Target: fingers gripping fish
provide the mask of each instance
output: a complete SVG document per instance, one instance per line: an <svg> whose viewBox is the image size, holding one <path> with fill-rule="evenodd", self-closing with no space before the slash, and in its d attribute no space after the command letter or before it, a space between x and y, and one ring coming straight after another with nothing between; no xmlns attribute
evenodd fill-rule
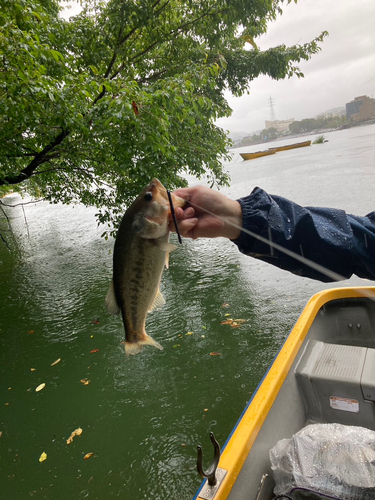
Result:
<svg viewBox="0 0 375 500"><path fill-rule="evenodd" d="M125 331L125 353L132 355L140 352L144 344L153 345L158 348L163 349L160 344L146 334L145 323L148 312L166 303L159 288L164 266L168 267L168 254L177 247L169 243L169 222L170 206L167 191L158 179L154 179L143 190L127 210L121 222L114 247L113 262L113 279L106 297L106 305L107 311L113 314L122 314ZM185 201L171 194L174 206L182 207Z"/></svg>

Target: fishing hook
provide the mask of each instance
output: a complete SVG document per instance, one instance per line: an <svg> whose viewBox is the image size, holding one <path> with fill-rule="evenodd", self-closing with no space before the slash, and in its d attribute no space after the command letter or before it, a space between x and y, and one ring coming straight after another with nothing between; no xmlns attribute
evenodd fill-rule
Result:
<svg viewBox="0 0 375 500"><path fill-rule="evenodd" d="M202 464L202 460L203 456L202 451L202 447L198 445L197 448L198 453L197 464L197 470L201 477L207 479L209 486L215 486L217 481L216 476L216 471L219 463L220 457L220 448L219 444L215 438L213 432L210 432L209 434L211 442L213 443L214 449L214 455L213 460L210 466L207 471L203 471Z"/></svg>
<svg viewBox="0 0 375 500"><path fill-rule="evenodd" d="M171 194L169 190L167 190L167 193L169 201L172 217L176 231L178 238L179 243L182 244L182 241L181 236L179 232L176 218L175 213L174 207L173 205L172 198Z"/></svg>

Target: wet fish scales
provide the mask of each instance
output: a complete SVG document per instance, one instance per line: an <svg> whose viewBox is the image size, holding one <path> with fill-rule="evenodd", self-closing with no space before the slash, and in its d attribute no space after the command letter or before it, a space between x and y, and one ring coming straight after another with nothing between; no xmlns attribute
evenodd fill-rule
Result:
<svg viewBox="0 0 375 500"><path fill-rule="evenodd" d="M165 301L160 292L159 287L164 267L168 259L168 254L176 247L169 244L169 230L168 226L170 207L166 189L157 179L153 179L127 210L120 225L114 248L113 263L113 279L106 298L106 305L109 312L116 314L121 312L125 329L125 349L127 354L136 354L141 351L143 344L150 344L162 350L162 346L148 335L145 330L145 323L148 312L156 307L163 305ZM185 201L173 196L173 202L175 206L183 206Z"/></svg>

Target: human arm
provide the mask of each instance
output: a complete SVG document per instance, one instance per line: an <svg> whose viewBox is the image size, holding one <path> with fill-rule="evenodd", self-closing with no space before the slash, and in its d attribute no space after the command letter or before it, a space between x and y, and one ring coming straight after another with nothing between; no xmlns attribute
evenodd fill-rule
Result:
<svg viewBox="0 0 375 500"><path fill-rule="evenodd" d="M355 274L360 277L375 280L375 211L364 217L353 216L342 210L314 207L303 207L282 197L270 195L260 188L255 188L250 195L239 200L243 214L243 229L252 232L252 236L243 231L238 239L234 241L242 253L255 257L298 275L326 282L346 279ZM276 246L272 246L263 240L272 241ZM308 261L314 262L315 266L308 265ZM290 252L296 254L298 258L291 256ZM328 272L324 271L318 267L326 268Z"/></svg>
<svg viewBox="0 0 375 500"><path fill-rule="evenodd" d="M363 218L350 215L341 210L326 208L303 207L282 197L268 195L264 190L256 187L249 196L234 201L215 191L200 186L195 188L187 188L178 190L174 193L191 202L190 206L184 211L179 208L176 214L179 221L179 229L182 235L193 238L223 236L232 239L241 252L272 264L296 274L326 282L349 278L353 274L370 279L375 280L375 211ZM329 269L328 276L321 268ZM215 216L224 216L224 221ZM314 266L309 265L307 261L313 262ZM208 209L211 213L207 214L204 209ZM273 247L268 241L275 243ZM236 224L230 229L232 223ZM296 254L297 258L291 255Z"/></svg>

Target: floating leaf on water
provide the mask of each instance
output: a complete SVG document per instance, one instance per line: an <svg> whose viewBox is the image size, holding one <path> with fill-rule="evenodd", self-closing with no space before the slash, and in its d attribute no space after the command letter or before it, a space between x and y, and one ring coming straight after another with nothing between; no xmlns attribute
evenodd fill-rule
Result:
<svg viewBox="0 0 375 500"><path fill-rule="evenodd" d="M245 324L247 320L243 319L236 319L228 318L228 319L221 322L221 325L229 325L233 328L239 328L244 322Z"/></svg>
<svg viewBox="0 0 375 500"><path fill-rule="evenodd" d="M230 313L227 313L223 316L227 317L230 316Z"/></svg>
<svg viewBox="0 0 375 500"><path fill-rule="evenodd" d="M221 322L220 324L223 325L230 325L232 324L234 320L230 318L228 318L228 319Z"/></svg>
<svg viewBox="0 0 375 500"><path fill-rule="evenodd" d="M227 308L230 307L228 303L226 301L224 304L223 303L221 307L223 308Z"/></svg>
<svg viewBox="0 0 375 500"><path fill-rule="evenodd" d="M190 331L185 334L186 335L193 335L193 332L190 332Z"/></svg>
<svg viewBox="0 0 375 500"><path fill-rule="evenodd" d="M89 352L91 353L95 353L100 351L100 349L94 349Z"/></svg>
<svg viewBox="0 0 375 500"><path fill-rule="evenodd" d="M85 378L86 379L81 379L80 382L84 385L88 385L91 381L89 379Z"/></svg>
<svg viewBox="0 0 375 500"><path fill-rule="evenodd" d="M35 390L37 392L41 391L46 385L45 383L41 383Z"/></svg>
<svg viewBox="0 0 375 500"><path fill-rule="evenodd" d="M67 440L67 444L70 444L73 440L75 436L79 436L81 435L83 431L82 428L79 427L72 432L70 436Z"/></svg>
<svg viewBox="0 0 375 500"><path fill-rule="evenodd" d="M29 369L32 371L36 371L36 369L34 368Z"/></svg>
<svg viewBox="0 0 375 500"><path fill-rule="evenodd" d="M91 323L94 324L99 324L99 318L96 318L92 320Z"/></svg>
<svg viewBox="0 0 375 500"><path fill-rule="evenodd" d="M172 348L177 348L182 346L180 344L176 344L172 346L174 347Z"/></svg>
<svg viewBox="0 0 375 500"><path fill-rule="evenodd" d="M26 333L29 334L33 334L36 332L34 330L30 330Z"/></svg>
<svg viewBox="0 0 375 500"><path fill-rule="evenodd" d="M83 458L85 460L89 458L94 455L94 452L89 452L91 453L87 453Z"/></svg>
<svg viewBox="0 0 375 500"><path fill-rule="evenodd" d="M61 358L58 358L58 359L54 361L51 365L52 366L56 365L57 364L61 361Z"/></svg>
<svg viewBox="0 0 375 500"><path fill-rule="evenodd" d="M210 355L213 356L221 356L221 353L217 352L211 352Z"/></svg>
<svg viewBox="0 0 375 500"><path fill-rule="evenodd" d="M210 409L206 408L202 411L206 412L209 411L209 410Z"/></svg>
<svg viewBox="0 0 375 500"><path fill-rule="evenodd" d="M47 454L44 452L43 451L39 458L39 462L42 462L46 460L47 458Z"/></svg>

